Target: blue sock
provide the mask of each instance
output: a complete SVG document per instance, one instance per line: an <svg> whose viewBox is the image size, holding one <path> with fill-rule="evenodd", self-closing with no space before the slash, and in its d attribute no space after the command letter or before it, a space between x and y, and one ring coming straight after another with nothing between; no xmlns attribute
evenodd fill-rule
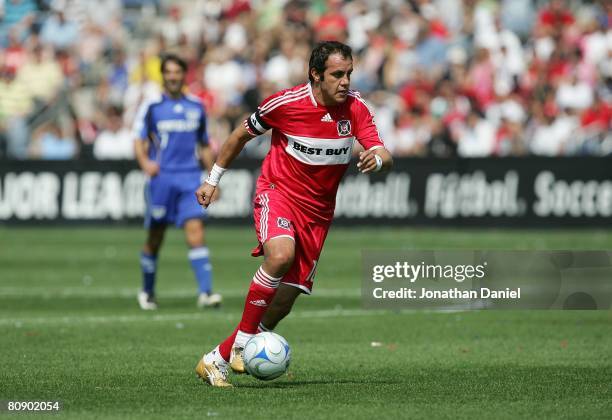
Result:
<svg viewBox="0 0 612 420"><path fill-rule="evenodd" d="M150 255L143 252L141 254L140 262L143 280L143 290L150 294L154 294L154 289L157 264L157 255Z"/></svg>
<svg viewBox="0 0 612 420"><path fill-rule="evenodd" d="M207 247L198 247L190 250L188 256L198 284L199 293L206 293L210 294L212 289L212 267L209 260L209 251Z"/></svg>

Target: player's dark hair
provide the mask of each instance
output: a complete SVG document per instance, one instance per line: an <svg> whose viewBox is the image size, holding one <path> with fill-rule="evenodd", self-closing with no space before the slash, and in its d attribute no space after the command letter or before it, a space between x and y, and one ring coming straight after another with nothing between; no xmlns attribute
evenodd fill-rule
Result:
<svg viewBox="0 0 612 420"><path fill-rule="evenodd" d="M161 68L161 72L164 73L165 67L167 62L173 62L181 67L181 68L185 73L187 70L187 62L177 55L172 53L169 53L167 54L162 55Z"/></svg>
<svg viewBox="0 0 612 420"><path fill-rule="evenodd" d="M313 50L309 62L308 76L310 81L313 83L314 79L311 73L311 69L315 69L317 73L321 75L321 80L323 80L323 76L326 66L325 64L330 55L335 54L340 54L345 59L352 59L352 51L351 47L342 43L335 41L322 41Z"/></svg>

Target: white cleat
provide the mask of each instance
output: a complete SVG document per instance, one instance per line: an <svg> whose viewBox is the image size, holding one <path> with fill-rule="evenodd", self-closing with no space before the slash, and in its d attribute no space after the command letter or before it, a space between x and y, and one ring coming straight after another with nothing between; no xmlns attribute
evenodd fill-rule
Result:
<svg viewBox="0 0 612 420"><path fill-rule="evenodd" d="M232 385L227 381L228 369L227 363L223 364L215 362L207 363L206 364L204 356L199 361L195 369L196 372L199 378L214 387L232 387Z"/></svg>
<svg viewBox="0 0 612 420"><path fill-rule="evenodd" d="M197 307L200 308L215 307L219 307L222 301L222 295L215 293L210 294L204 293L200 293L197 300Z"/></svg>
<svg viewBox="0 0 612 420"><path fill-rule="evenodd" d="M158 307L155 298L153 294L150 294L144 291L140 291L137 297L139 305L142 310L157 310Z"/></svg>

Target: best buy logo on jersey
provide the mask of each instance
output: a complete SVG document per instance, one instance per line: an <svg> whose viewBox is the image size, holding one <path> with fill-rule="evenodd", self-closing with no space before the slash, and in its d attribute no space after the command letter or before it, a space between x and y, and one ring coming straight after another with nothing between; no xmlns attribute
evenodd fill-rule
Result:
<svg viewBox="0 0 612 420"><path fill-rule="evenodd" d="M285 134L288 140L288 143L285 151L294 158L304 163L312 165L329 165L348 164L350 160L355 138L351 137L329 139L313 138L289 135Z"/></svg>
<svg viewBox="0 0 612 420"><path fill-rule="evenodd" d="M319 155L324 154L329 156L334 155L340 155L348 153L350 147L345 147L334 149L328 149L308 147L294 141L293 146L294 149L306 154L313 155Z"/></svg>

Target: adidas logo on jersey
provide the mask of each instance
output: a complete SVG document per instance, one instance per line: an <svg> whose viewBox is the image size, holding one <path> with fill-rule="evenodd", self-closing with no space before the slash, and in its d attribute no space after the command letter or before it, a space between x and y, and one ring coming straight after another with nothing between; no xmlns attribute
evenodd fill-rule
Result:
<svg viewBox="0 0 612 420"><path fill-rule="evenodd" d="M322 122L333 122L333 120L330 115L329 113L328 113L324 115L321 119Z"/></svg>
<svg viewBox="0 0 612 420"><path fill-rule="evenodd" d="M265 300L261 299L259 300L253 300L249 302L250 304L261 307L265 307L269 305L267 303Z"/></svg>

